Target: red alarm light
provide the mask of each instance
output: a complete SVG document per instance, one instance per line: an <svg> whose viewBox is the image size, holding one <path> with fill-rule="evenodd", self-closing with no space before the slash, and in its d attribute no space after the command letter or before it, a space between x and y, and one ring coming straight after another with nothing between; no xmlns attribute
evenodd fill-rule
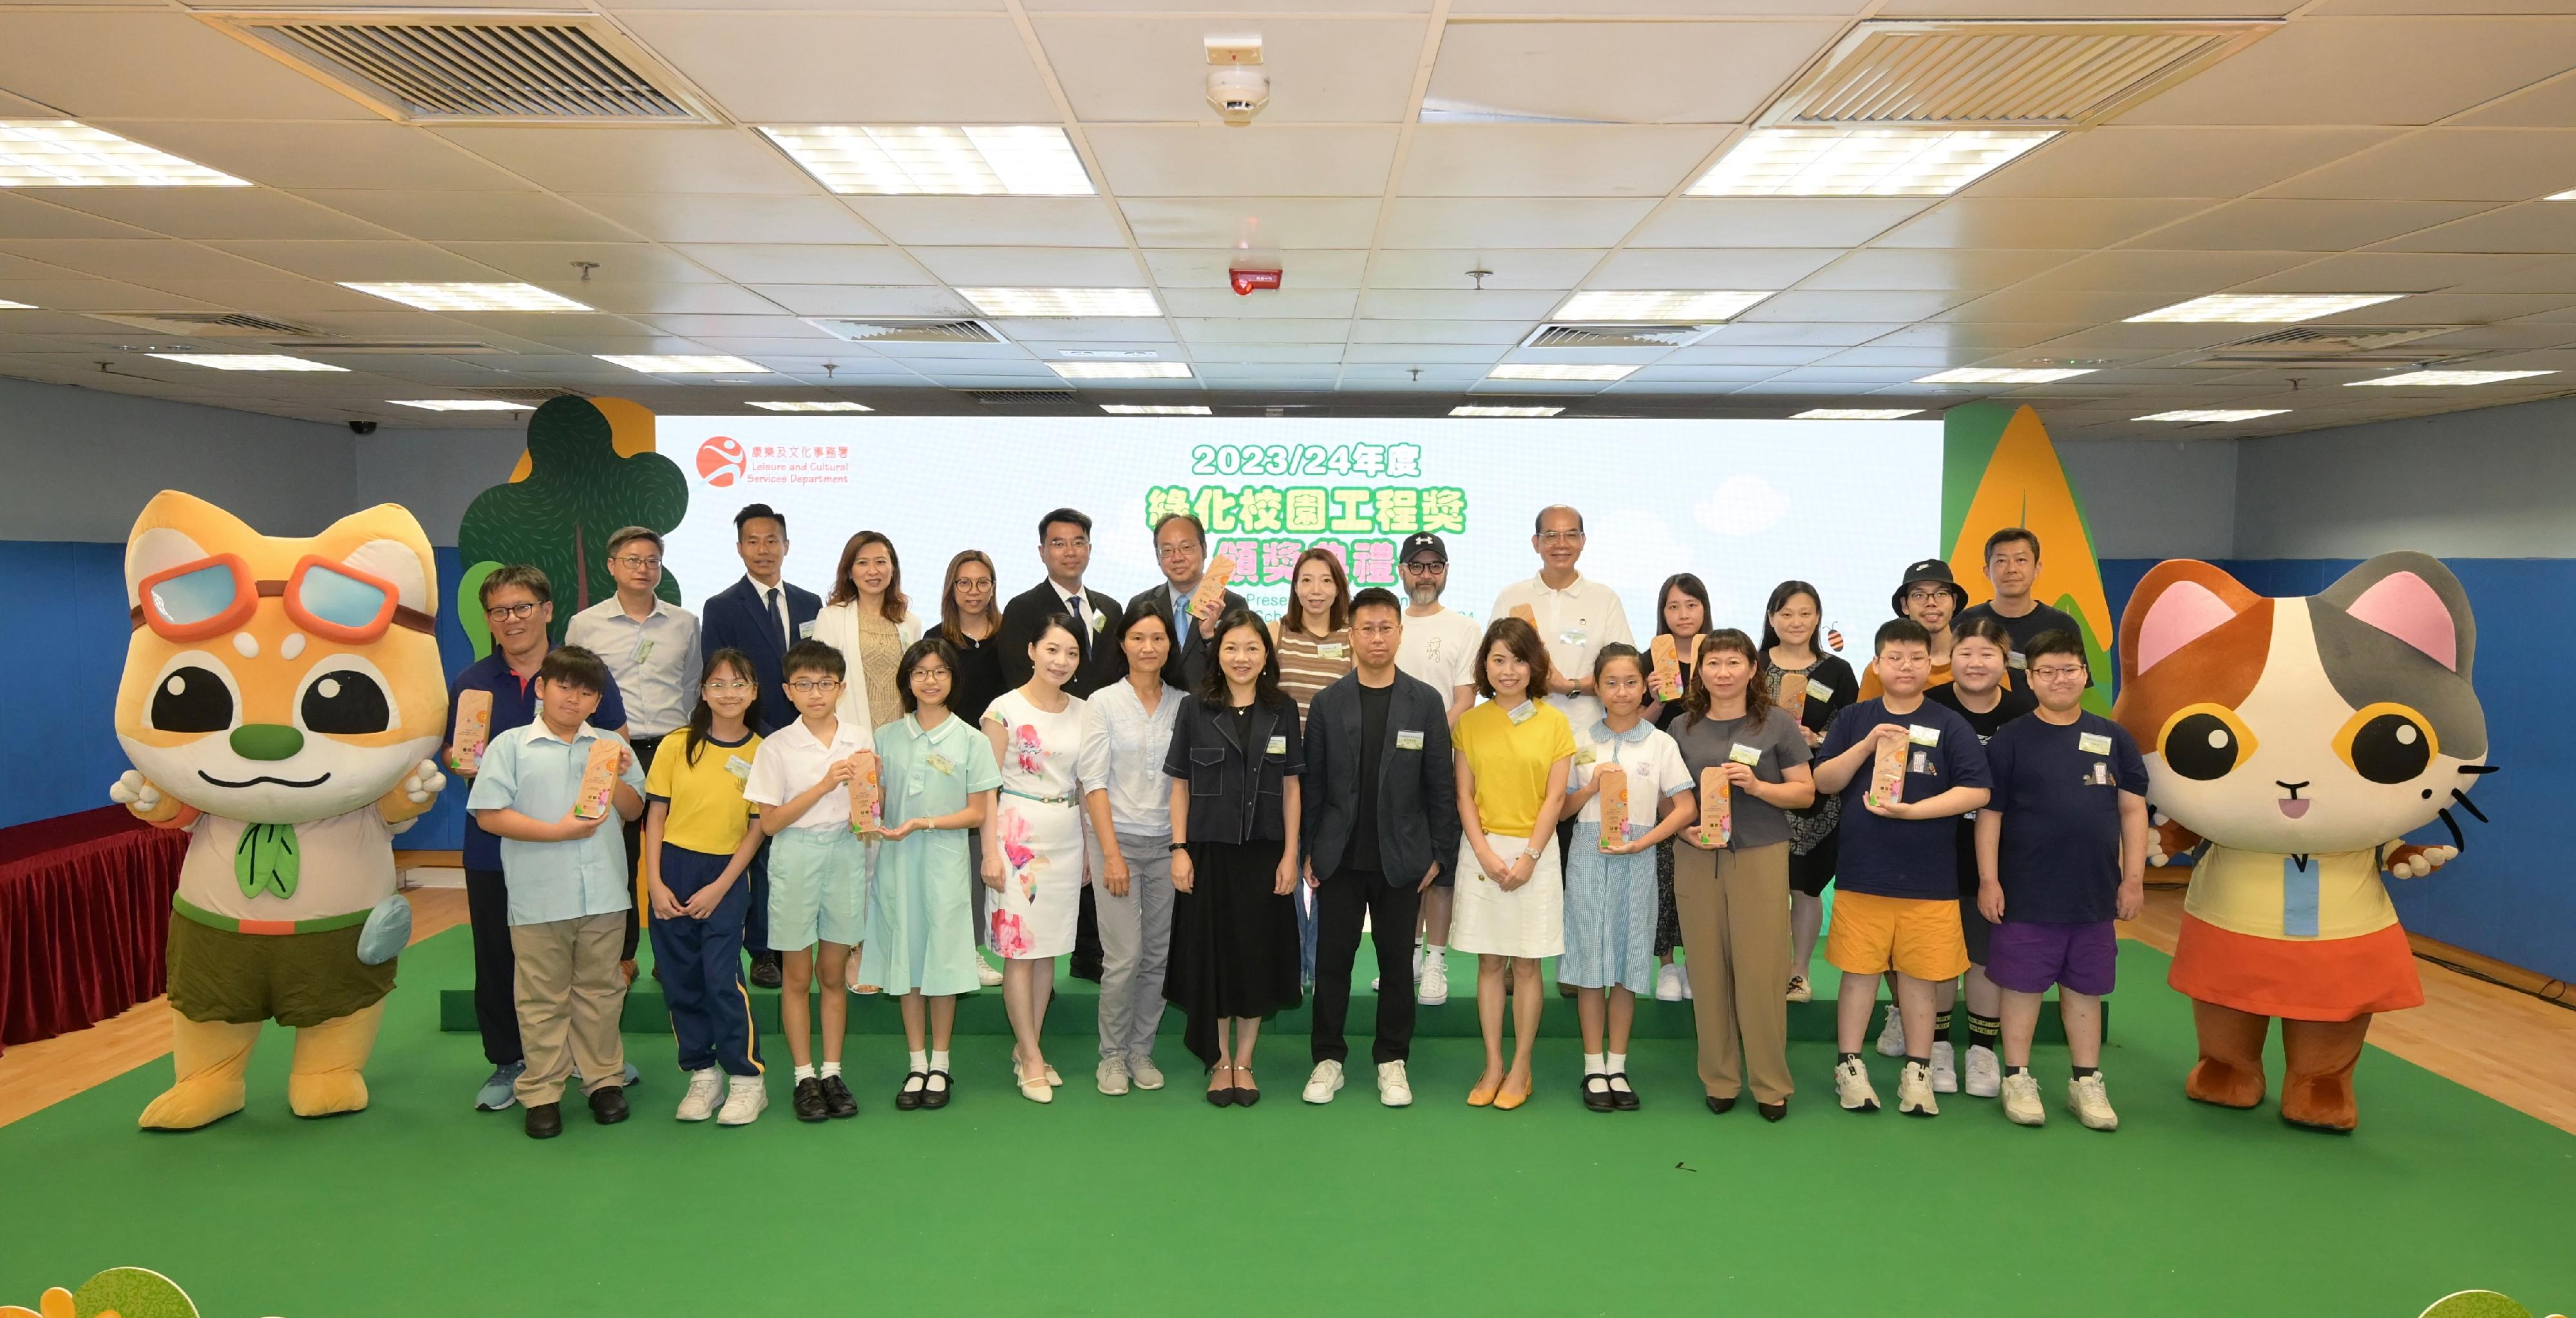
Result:
<svg viewBox="0 0 2576 1318"><path fill-rule="evenodd" d="M1276 290L1281 287L1283 274L1281 270L1232 269L1229 273L1233 289L1239 295L1248 296L1254 291L1263 289Z"/></svg>

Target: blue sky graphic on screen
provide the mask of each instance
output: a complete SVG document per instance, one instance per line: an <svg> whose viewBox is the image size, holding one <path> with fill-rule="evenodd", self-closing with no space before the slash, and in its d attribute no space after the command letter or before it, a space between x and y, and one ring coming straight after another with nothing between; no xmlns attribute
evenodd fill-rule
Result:
<svg viewBox="0 0 2576 1318"><path fill-rule="evenodd" d="M1293 562L1310 543L1338 546L1356 588L1399 585L1394 552L1414 529L1441 533L1453 557L1446 604L1482 619L1502 586L1536 573L1531 521L1542 506L1568 502L1584 512L1588 534L1581 570L1619 590L1637 635L1652 634L1655 588L1673 571L1697 572L1711 592L1715 625L1756 631L1769 588L1788 577L1813 581L1857 661L1905 564L1938 551L1940 431L1938 422L1801 422L1780 420L1099 418L869 417L661 417L657 447L690 474L689 516L670 536L665 557L696 603L741 576L730 518L743 504L765 501L790 519L789 579L823 594L845 538L864 528L890 535L903 562L905 592L933 618L942 569L957 550L980 547L994 558L1003 601L1040 579L1037 517L1056 506L1075 506L1096 519L1087 585L1123 600L1162 581L1148 527L1167 508L1196 510L1209 526L1210 552L1236 558L1235 587L1266 617L1284 610Z"/></svg>

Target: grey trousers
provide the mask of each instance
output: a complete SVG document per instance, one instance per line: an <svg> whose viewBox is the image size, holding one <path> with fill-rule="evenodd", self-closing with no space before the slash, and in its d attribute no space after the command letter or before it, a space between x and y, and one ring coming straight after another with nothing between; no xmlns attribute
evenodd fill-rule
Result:
<svg viewBox="0 0 2576 1318"><path fill-rule="evenodd" d="M1169 961L1174 902L1168 836L1143 836L1120 832L1117 842L1131 872L1127 896L1113 897L1099 878L1106 870L1095 845L1092 858L1098 926L1104 957L1099 993L1100 1056L1134 1060L1149 1058L1165 1005L1163 989Z"/></svg>

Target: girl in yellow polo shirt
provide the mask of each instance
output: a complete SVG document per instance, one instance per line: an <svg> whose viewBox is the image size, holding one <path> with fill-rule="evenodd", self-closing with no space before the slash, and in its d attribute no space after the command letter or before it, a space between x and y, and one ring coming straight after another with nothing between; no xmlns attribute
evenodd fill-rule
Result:
<svg viewBox="0 0 2576 1318"><path fill-rule="evenodd" d="M706 662L699 699L686 729L665 742L647 777L648 806L642 848L652 910L651 933L656 968L689 1084L676 1113L679 1120L741 1125L754 1121L767 1102L741 963L750 886L741 880L765 836L750 824L754 809L742 793L760 739L751 730L759 682L750 658L739 649L717 650Z"/></svg>

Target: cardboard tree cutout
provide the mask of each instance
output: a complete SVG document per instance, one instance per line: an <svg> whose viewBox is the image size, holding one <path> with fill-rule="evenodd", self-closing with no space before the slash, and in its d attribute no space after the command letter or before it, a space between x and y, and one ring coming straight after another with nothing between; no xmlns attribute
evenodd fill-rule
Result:
<svg viewBox="0 0 2576 1318"><path fill-rule="evenodd" d="M134 624L115 712L118 736L133 766L110 792L146 823L190 832L169 935L169 999L174 1012L176 1084L144 1110L141 1125L171 1130L199 1127L242 1108L246 1062L266 1019L298 1030L287 1090L292 1111L309 1118L365 1108L364 1067L410 926L409 905L396 894L391 838L428 808L446 782L431 759L441 744L448 704L433 626L437 602L431 545L409 511L384 504L344 518L310 539L263 536L232 515L188 494L164 491L143 508L128 542L124 575Z"/></svg>
<svg viewBox="0 0 2576 1318"><path fill-rule="evenodd" d="M2487 770L2484 713L2470 682L2476 631L2466 592L2439 561L2404 551L2372 557L2315 597L2265 599L2206 562L2169 560L2145 575L2124 612L2118 644L2122 679L2115 714L2144 752L2159 822L2151 839L2151 861L2206 845L2194 868L2169 982L2194 1000L2200 1057L2185 1086L2190 1098L2231 1107L2255 1107L2265 1094L2263 1051L2271 1017L2281 1018L2287 1067L2280 1112L2292 1124L2348 1131L2358 1122L2351 1075L2373 1014L2423 1002L2412 953L2380 874L2418 878L2457 855L2460 835L2448 808ZM2453 845L2422 847L2399 839L2438 819L2451 826Z"/></svg>
<svg viewBox="0 0 2576 1318"><path fill-rule="evenodd" d="M615 593L605 554L609 537L626 526L640 525L665 534L678 526L688 506L687 482L677 466L655 450L654 414L637 404L621 399L563 397L548 401L529 416L527 447L507 481L478 494L461 519L458 546L467 566L459 585L459 598L477 602L482 580L503 564L532 564L547 574L556 607L551 637L559 644L574 613ZM478 656L490 653L489 629L479 608L465 608L459 619ZM682 602L680 581L666 571L655 593L674 604Z"/></svg>
<svg viewBox="0 0 2576 1318"><path fill-rule="evenodd" d="M2081 629L2093 681L2085 696L2086 707L2108 714L2110 615L2088 526L2077 495L2036 412L2026 405L1970 404L1944 412L1943 517L1947 555L1972 606L1990 601L1993 590L1984 573L1985 538L2004 527L2021 526L2040 538L2042 554L2031 597L2071 615Z"/></svg>

